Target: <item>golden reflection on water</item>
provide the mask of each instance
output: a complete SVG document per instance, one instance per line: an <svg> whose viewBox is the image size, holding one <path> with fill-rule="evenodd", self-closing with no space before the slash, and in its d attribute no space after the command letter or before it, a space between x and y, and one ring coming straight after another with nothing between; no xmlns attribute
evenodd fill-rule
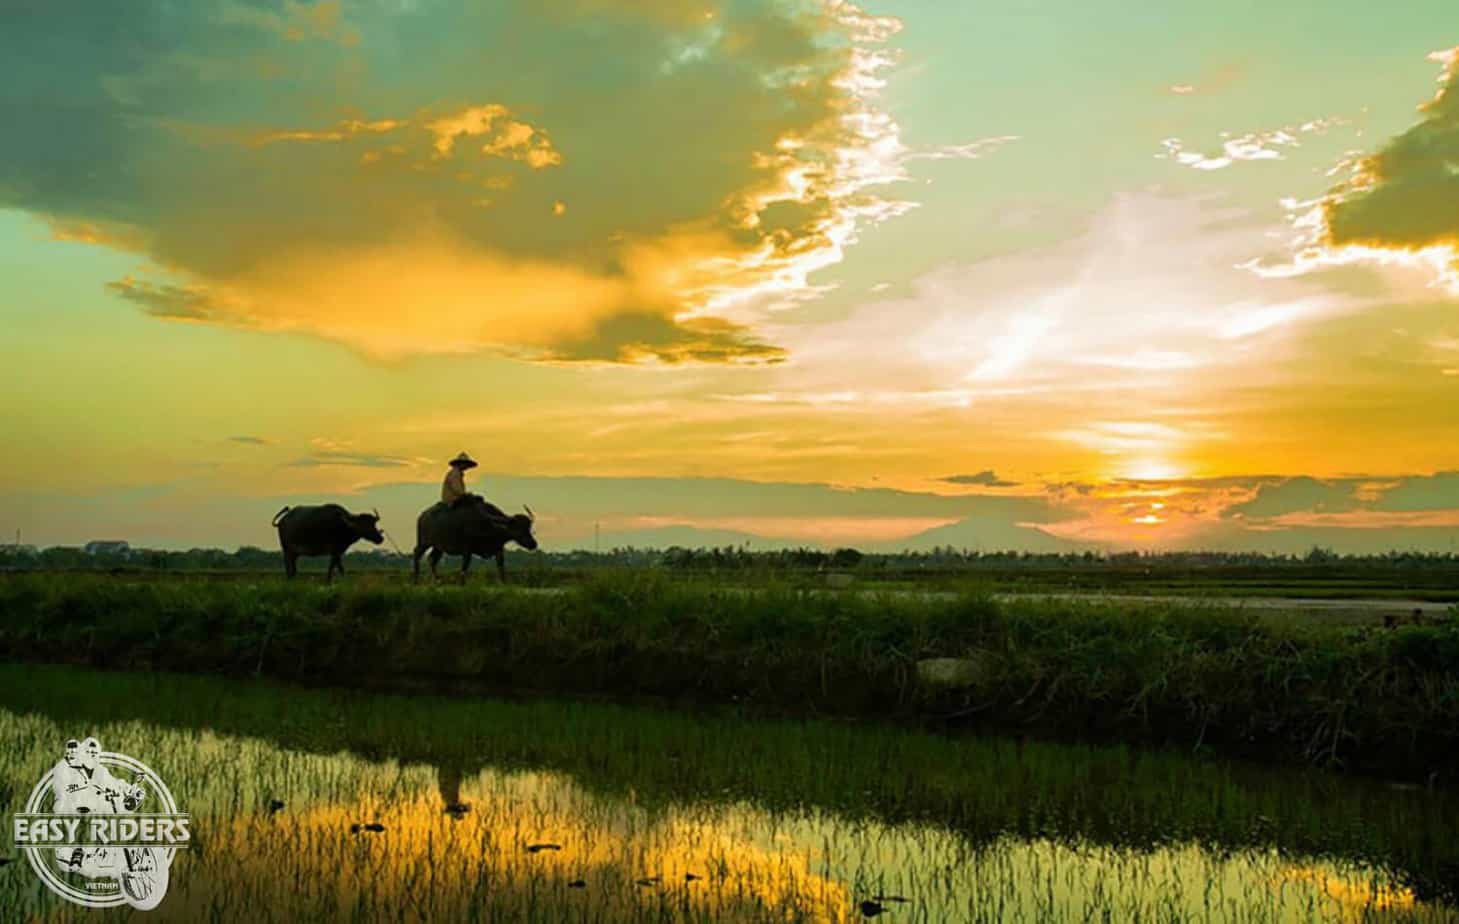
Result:
<svg viewBox="0 0 1459 924"><path fill-rule="evenodd" d="M1318 867L1295 866L1283 871L1279 883L1298 882L1311 884L1342 910L1340 920L1362 921L1372 912L1411 911L1420 905L1411 890L1395 884L1371 878L1358 880L1331 876L1329 871Z"/></svg>
<svg viewBox="0 0 1459 924"><path fill-rule="evenodd" d="M609 795L591 791L564 774L402 764L344 753L329 755L285 751L266 741L126 723L99 730L107 747L148 757L192 817L197 844L174 863L169 895L147 921L773 921L860 922L857 903L876 895L903 895L882 922L1113 920L1117 921L1459 921L1453 910L1426 904L1373 868L1329 862L1300 862L1269 849L1219 853L1192 843L1150 850L1007 837L976 845L959 834L924 825L886 825L814 811L772 814L745 803L643 804L631 792ZM42 718L0 713L0 738L19 747L0 753L0 786L24 792L53 760L54 743L70 734ZM93 920L96 913L66 905L42 890L26 863L0 868L0 906L19 908L21 921ZM351 825L379 823L385 830L351 832ZM275 813L267 806L276 797L286 804Z"/></svg>
<svg viewBox="0 0 1459 924"><path fill-rule="evenodd" d="M407 919L462 919L481 898L499 914L558 911L615 920L665 905L694 920L838 920L851 903L846 886L810 871L811 854L780 851L730 813L673 810L650 814L627 803L594 799L564 778L540 773L501 774L485 771L462 782L457 799L470 807L463 815L448 814L438 793L432 790L430 767L401 768L395 797L320 803L268 816L251 815L208 827L208 857L247 858L234 869L205 860L199 872L178 873L204 885L188 912L208 908L219 891L273 907L286 907L303 886L315 913L334 918L353 909L400 910ZM382 832L351 831L353 824L383 824Z"/></svg>

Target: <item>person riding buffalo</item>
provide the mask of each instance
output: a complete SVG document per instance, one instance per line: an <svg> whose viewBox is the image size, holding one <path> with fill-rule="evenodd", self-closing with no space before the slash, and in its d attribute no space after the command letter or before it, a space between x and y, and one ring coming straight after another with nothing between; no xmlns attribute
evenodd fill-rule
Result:
<svg viewBox="0 0 1459 924"><path fill-rule="evenodd" d="M466 491L464 477L466 471L478 465L467 453L463 451L449 463L450 468L444 480L442 488L442 502L448 506L455 507L471 498L481 499L479 497Z"/></svg>

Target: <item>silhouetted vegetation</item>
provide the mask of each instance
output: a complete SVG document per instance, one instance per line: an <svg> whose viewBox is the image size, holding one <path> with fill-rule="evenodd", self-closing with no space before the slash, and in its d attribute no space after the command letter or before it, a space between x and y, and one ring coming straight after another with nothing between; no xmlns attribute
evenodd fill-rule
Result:
<svg viewBox="0 0 1459 924"><path fill-rule="evenodd" d="M1263 621L1250 614L1175 602L1137 606L1054 600L1004 603L978 592L944 596L808 592L776 584L757 590L672 580L652 571L602 574L556 594L482 585L414 587L378 580L331 588L316 583L287 587L283 580L189 581L19 574L0 580L0 658L122 668L267 675L289 680L383 690L646 697L845 716L884 716L1140 743L1160 743L1417 778L1454 773L1450 755L1459 749L1459 627L1452 618L1436 625L1339 629ZM963 689L932 691L918 684L917 661L941 656L972 660L973 678Z"/></svg>
<svg viewBox="0 0 1459 924"><path fill-rule="evenodd" d="M998 591L1069 592L1091 591L1225 596L1398 597L1459 602L1459 555L1407 552L1357 556L1316 549L1302 555L1208 552L1046 554L935 549L926 552L864 553L854 549L753 551L743 547L671 548L665 550L622 548L606 551L530 552L512 549L506 554L511 579L532 586L563 586L602 572L649 569L690 578L723 576L738 584L798 583L810 587L831 573L849 575L862 584L935 590L963 590L971 584ZM281 552L247 546L231 551L198 548L185 551L134 549L124 554L88 554L81 548L0 546L0 571L102 571L123 574L283 574ZM410 558L389 549L355 550L343 557L349 574L402 574L411 570ZM324 574L326 559L305 559L300 571Z"/></svg>

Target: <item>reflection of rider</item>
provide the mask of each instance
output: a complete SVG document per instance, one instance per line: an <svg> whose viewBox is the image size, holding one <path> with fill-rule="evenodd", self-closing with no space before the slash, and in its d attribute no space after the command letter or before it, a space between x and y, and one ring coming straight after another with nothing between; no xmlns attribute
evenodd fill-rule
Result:
<svg viewBox="0 0 1459 924"><path fill-rule="evenodd" d="M460 764L451 761L437 765L436 772L438 788L443 805L444 812L459 821L469 809L469 805L461 801L461 787L463 779L463 769Z"/></svg>
<svg viewBox="0 0 1459 924"><path fill-rule="evenodd" d="M464 473L471 468L477 467L477 463L473 460L463 451L449 463L450 469L445 478L442 489L442 503L453 507L476 495L468 493L465 488Z"/></svg>

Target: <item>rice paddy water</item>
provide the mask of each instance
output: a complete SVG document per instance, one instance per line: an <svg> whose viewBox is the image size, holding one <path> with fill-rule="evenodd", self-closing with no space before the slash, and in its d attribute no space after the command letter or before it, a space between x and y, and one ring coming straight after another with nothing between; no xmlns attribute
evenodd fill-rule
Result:
<svg viewBox="0 0 1459 924"><path fill-rule="evenodd" d="M779 721L569 703L468 701L303 690L270 683L0 665L0 797L13 813L69 737L88 734L153 766L191 817L195 843L174 862L168 897L147 921L855 921L871 916L892 922L1187 921L1216 922L1459 921L1455 794L1447 791L1185 758L1177 754L932 735L875 725ZM26 862L0 867L0 906L7 921L89 921L99 912L68 905L44 889Z"/></svg>

